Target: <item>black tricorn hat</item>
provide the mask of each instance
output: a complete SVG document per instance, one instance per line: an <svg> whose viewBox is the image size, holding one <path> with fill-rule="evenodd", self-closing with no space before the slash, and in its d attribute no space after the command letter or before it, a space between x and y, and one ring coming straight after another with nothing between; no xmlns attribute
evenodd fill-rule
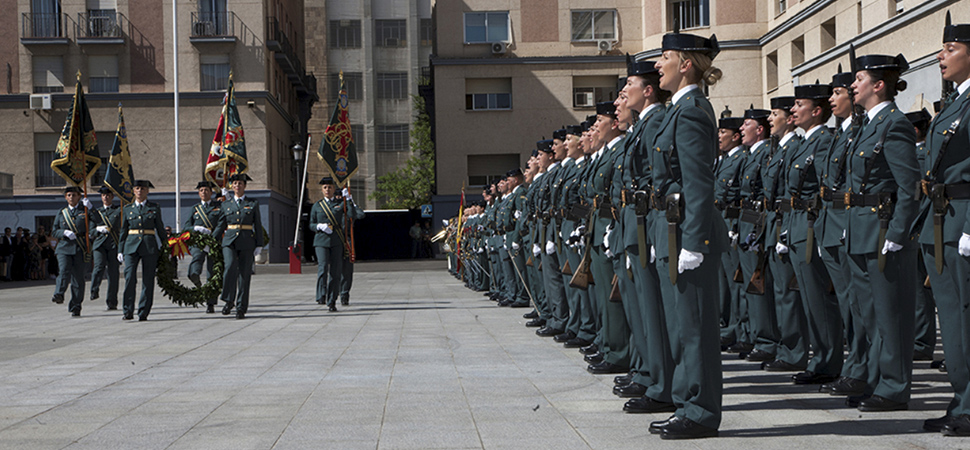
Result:
<svg viewBox="0 0 970 450"><path fill-rule="evenodd" d="M585 120L580 125L583 132L588 131L592 125L592 124L589 120Z"/></svg>
<svg viewBox="0 0 970 450"><path fill-rule="evenodd" d="M906 113L905 115L914 126L921 128L925 127L928 124L932 117L930 113L924 108L919 111Z"/></svg>
<svg viewBox="0 0 970 450"><path fill-rule="evenodd" d="M706 38L696 35L681 33L668 33L663 36L662 41L662 50L692 51L707 54L712 60L716 57L720 50L716 37L713 33L710 38Z"/></svg>
<svg viewBox="0 0 970 450"><path fill-rule="evenodd" d="M791 109L794 105L796 97L792 96L778 96L770 99L770 105L771 109L782 109L787 111Z"/></svg>
<svg viewBox="0 0 970 450"><path fill-rule="evenodd" d="M507 172L505 178L518 177L523 175L523 174L520 168L513 168Z"/></svg>
<svg viewBox="0 0 970 450"><path fill-rule="evenodd" d="M210 181L204 180L197 183L196 190L201 189L207 187L211 189L215 189L216 188L216 184Z"/></svg>
<svg viewBox="0 0 970 450"><path fill-rule="evenodd" d="M63 193L66 194L72 192L76 193L81 194L82 192L80 188L76 186L67 186L66 188L65 186Z"/></svg>
<svg viewBox="0 0 970 450"><path fill-rule="evenodd" d="M248 174L243 173L239 173L231 176L228 180L230 182L237 181L241 181L245 182L252 181L252 178L247 175Z"/></svg>
<svg viewBox="0 0 970 450"><path fill-rule="evenodd" d="M892 70L900 72L904 72L909 68L909 64L904 56L901 53L895 56L871 54L861 56L856 59L857 70Z"/></svg>
<svg viewBox="0 0 970 450"><path fill-rule="evenodd" d="M832 94L832 86L825 84L819 84L817 79L815 84L801 85L795 87L795 98L802 99L809 99L818 101L827 100Z"/></svg>
<svg viewBox="0 0 970 450"><path fill-rule="evenodd" d="M617 92L618 93L623 90L626 85L628 77L619 77L617 80L617 84L616 88Z"/></svg>
<svg viewBox="0 0 970 450"><path fill-rule="evenodd" d="M329 176L325 176L320 179L319 184L322 185L334 185L335 183L333 178Z"/></svg>
<svg viewBox="0 0 970 450"><path fill-rule="evenodd" d="M770 111L763 109L754 109L753 104L744 112L743 119L766 120L770 115Z"/></svg>
<svg viewBox="0 0 970 450"><path fill-rule="evenodd" d="M554 139L565 140L566 132L565 126L562 128L554 131L552 135Z"/></svg>
<svg viewBox="0 0 970 450"><path fill-rule="evenodd" d="M532 158L533 157L537 157L539 152L535 149L533 149L530 154Z"/></svg>
<svg viewBox="0 0 970 450"><path fill-rule="evenodd" d="M145 180L143 179L141 180L135 180L133 184L134 187L141 187L154 188L154 186L149 180Z"/></svg>
<svg viewBox="0 0 970 450"><path fill-rule="evenodd" d="M613 102L598 102L596 105L596 115L607 115L615 117L616 113L616 108Z"/></svg>
<svg viewBox="0 0 970 450"><path fill-rule="evenodd" d="M655 61L638 61L627 54L627 77L646 75L652 73L657 73L658 71L655 67Z"/></svg>
<svg viewBox="0 0 970 450"><path fill-rule="evenodd" d="M833 89L837 87L847 88L851 88L850 87L854 80L854 74L851 72L843 72L841 62L838 66L838 74L833 75L831 85Z"/></svg>
<svg viewBox="0 0 970 450"><path fill-rule="evenodd" d="M549 139L543 139L536 142L536 147L538 151L548 152L552 152L553 140Z"/></svg>
<svg viewBox="0 0 970 450"><path fill-rule="evenodd" d="M101 186L98 191L100 195L101 194L110 194L114 195L114 192L107 186Z"/></svg>
<svg viewBox="0 0 970 450"><path fill-rule="evenodd" d="M943 42L959 42L970 43L970 24L957 24L955 25L951 24L950 14L948 10L947 12L943 37Z"/></svg>
<svg viewBox="0 0 970 450"><path fill-rule="evenodd" d="M566 133L568 135L580 136L583 130L581 125L569 125L565 127Z"/></svg>
<svg viewBox="0 0 970 450"><path fill-rule="evenodd" d="M738 131L743 124L744 119L740 117L727 117L719 119L718 128L727 129Z"/></svg>

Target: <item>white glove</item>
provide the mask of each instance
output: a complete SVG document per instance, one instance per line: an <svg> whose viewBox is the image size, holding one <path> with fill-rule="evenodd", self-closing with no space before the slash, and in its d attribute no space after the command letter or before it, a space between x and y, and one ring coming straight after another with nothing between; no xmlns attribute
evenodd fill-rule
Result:
<svg viewBox="0 0 970 450"><path fill-rule="evenodd" d="M700 266L705 256L701 253L691 251L686 249L682 249L679 256L678 263L678 273L682 273L687 270L692 270Z"/></svg>
<svg viewBox="0 0 970 450"><path fill-rule="evenodd" d="M541 248L539 244L534 244L532 249L533 253L534 256L537 257L539 256L541 252Z"/></svg>
<svg viewBox="0 0 970 450"><path fill-rule="evenodd" d="M822 254L822 249L821 247L817 247L819 257L820 257L824 256Z"/></svg>
<svg viewBox="0 0 970 450"><path fill-rule="evenodd" d="M258 257L262 250L262 247L256 247L254 250L254 257Z"/></svg>
<svg viewBox="0 0 970 450"><path fill-rule="evenodd" d="M222 196L227 198L228 199L231 192L230 190L224 187L221 189Z"/></svg>
<svg viewBox="0 0 970 450"><path fill-rule="evenodd" d="M585 245L585 239L579 239L577 243L578 245L578 247L584 247Z"/></svg>
<svg viewBox="0 0 970 450"><path fill-rule="evenodd" d="M656 259L656 253L655 248L656 247L652 246L650 248L650 257L649 261L650 263L654 263Z"/></svg>
<svg viewBox="0 0 970 450"><path fill-rule="evenodd" d="M789 253L789 247L785 245L779 242L780 243L776 243L775 250L777 254L785 254Z"/></svg>
<svg viewBox="0 0 970 450"><path fill-rule="evenodd" d="M970 234L963 233L958 243L958 251L960 255L966 257L970 256Z"/></svg>
<svg viewBox="0 0 970 450"><path fill-rule="evenodd" d="M881 251L884 255L892 252L896 252L902 249L904 247L901 245L893 242L887 239L884 244L884 246Z"/></svg>
<svg viewBox="0 0 970 450"><path fill-rule="evenodd" d="M81 201L85 208L90 209L94 208L93 207L92 204L88 198L87 197L83 197Z"/></svg>
<svg viewBox="0 0 970 450"><path fill-rule="evenodd" d="M629 255L627 255L626 258L626 267L629 271L632 267L632 264Z"/></svg>
<svg viewBox="0 0 970 450"><path fill-rule="evenodd" d="M731 242L732 247L737 245L738 237L738 233L737 233L732 230L733 231L728 231L728 236Z"/></svg>
<svg viewBox="0 0 970 450"><path fill-rule="evenodd" d="M603 239L603 244L605 248L609 248L609 238L613 229L611 224L610 226L608 226L604 234Z"/></svg>
<svg viewBox="0 0 970 450"><path fill-rule="evenodd" d="M760 243L759 244L755 244L750 246L749 249L750 252L758 252L761 250Z"/></svg>
<svg viewBox="0 0 970 450"><path fill-rule="evenodd" d="M65 238L66 238L70 240L74 240L76 239L76 235L73 231L69 230L64 230L63 234Z"/></svg>
<svg viewBox="0 0 970 450"><path fill-rule="evenodd" d="M520 219L521 215L521 211L517 211L519 210L515 211L513 215L516 220Z"/></svg>
<svg viewBox="0 0 970 450"><path fill-rule="evenodd" d="M108 227L106 225L96 226L96 231L103 234L107 234L109 231Z"/></svg>
<svg viewBox="0 0 970 450"><path fill-rule="evenodd" d="M319 223L317 226L317 230L323 232L327 234L332 234L333 231L329 224L325 223Z"/></svg>
<svg viewBox="0 0 970 450"><path fill-rule="evenodd" d="M547 241L545 248L546 253L547 255L551 255L555 253L556 249L555 248L555 244L551 241Z"/></svg>
<svg viewBox="0 0 970 450"><path fill-rule="evenodd" d="M124 255L120 253L117 254L117 258L120 264L124 262Z"/></svg>
<svg viewBox="0 0 970 450"><path fill-rule="evenodd" d="M352 200L352 196L348 188L343 188L342 191L342 196L348 200L348 201Z"/></svg>
<svg viewBox="0 0 970 450"><path fill-rule="evenodd" d="M844 229L843 231L842 238L840 239L845 240L847 236L847 230Z"/></svg>
<svg viewBox="0 0 970 450"><path fill-rule="evenodd" d="M208 235L211 234L211 229L210 231L207 227L199 226L194 226L194 231L204 234Z"/></svg>
<svg viewBox="0 0 970 450"><path fill-rule="evenodd" d="M512 245L512 249L514 250L518 250L520 246L519 245L517 242L513 242Z"/></svg>
<svg viewBox="0 0 970 450"><path fill-rule="evenodd" d="M605 256L606 256L609 258L613 258L614 256L614 255L609 248L606 248L604 252Z"/></svg>
<svg viewBox="0 0 970 450"><path fill-rule="evenodd" d="M442 221L442 225L445 227L446 227L450 224L449 223L447 219L443 219Z"/></svg>

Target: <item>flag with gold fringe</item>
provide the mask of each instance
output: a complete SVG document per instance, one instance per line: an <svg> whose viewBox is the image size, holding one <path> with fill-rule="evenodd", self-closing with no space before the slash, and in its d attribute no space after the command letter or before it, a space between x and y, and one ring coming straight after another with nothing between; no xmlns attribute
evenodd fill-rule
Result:
<svg viewBox="0 0 970 450"><path fill-rule="evenodd" d="M343 78L344 73L340 72L340 86L337 104L334 109L324 136L318 151L318 156L324 164L334 180L338 188L346 187L350 177L358 170L358 160L355 143L353 142L348 107L348 96Z"/></svg>
<svg viewBox="0 0 970 450"><path fill-rule="evenodd" d="M133 182L134 178L133 174L125 124L121 104L118 105L118 124L103 184L107 187L126 204L133 202Z"/></svg>
<svg viewBox="0 0 970 450"><path fill-rule="evenodd" d="M100 167L101 163L96 135L85 99L79 71L77 78L74 98L60 137L55 148L55 156L50 166L52 170L66 180L68 184L80 187L86 192L86 187L91 178Z"/></svg>
<svg viewBox="0 0 970 450"><path fill-rule="evenodd" d="M218 126L214 135L207 160L205 172L205 178L221 187L226 187L226 181L230 176L247 172L248 164L243 128L235 102L233 81L231 72L228 83L228 88L223 101L223 107Z"/></svg>

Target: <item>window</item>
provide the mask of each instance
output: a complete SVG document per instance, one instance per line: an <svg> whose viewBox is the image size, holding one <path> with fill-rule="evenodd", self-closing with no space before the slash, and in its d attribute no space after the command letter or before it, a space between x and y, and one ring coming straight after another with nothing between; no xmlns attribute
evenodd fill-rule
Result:
<svg viewBox="0 0 970 450"><path fill-rule="evenodd" d="M434 33L432 24L432 20L430 19L420 19L420 46L433 46Z"/></svg>
<svg viewBox="0 0 970 450"><path fill-rule="evenodd" d="M33 70L33 93L52 93L63 92L63 58L60 56L35 56L32 58Z"/></svg>
<svg viewBox="0 0 970 450"><path fill-rule="evenodd" d="M675 28L682 30L709 26L709 0L679 0L672 2L672 20Z"/></svg>
<svg viewBox="0 0 970 450"><path fill-rule="evenodd" d="M93 55L88 57L89 75L90 73L89 86L89 92L118 92L118 59L116 55Z"/></svg>
<svg viewBox="0 0 970 450"><path fill-rule="evenodd" d="M365 149L364 143L363 126L362 124L351 124L351 130L352 140L356 147L358 153L363 152Z"/></svg>
<svg viewBox="0 0 970 450"><path fill-rule="evenodd" d="M791 59L792 57L791 66L793 67L799 65L803 63L805 59L805 47L804 36L800 36L792 40Z"/></svg>
<svg viewBox="0 0 970 450"><path fill-rule="evenodd" d="M511 78L481 78L479 79L465 79L466 95L466 110L507 110L511 109Z"/></svg>
<svg viewBox="0 0 970 450"><path fill-rule="evenodd" d="M354 198L357 205L361 208L365 207L364 201L366 201L366 183L363 177L353 177L348 180L350 193Z"/></svg>
<svg viewBox="0 0 970 450"><path fill-rule="evenodd" d="M213 91L226 90L228 87L228 79L231 68L229 61L229 55L200 55L200 91Z"/></svg>
<svg viewBox="0 0 970 450"><path fill-rule="evenodd" d="M609 40L616 40L616 11L612 10L596 11L585 10L585 11L571 11L572 25L572 41L578 41Z"/></svg>
<svg viewBox="0 0 970 450"><path fill-rule="evenodd" d="M227 9L227 4L226 0L198 0L199 22L195 24L195 29L203 32L197 34L208 36L223 36L227 34L230 14Z"/></svg>
<svg viewBox="0 0 970 450"><path fill-rule="evenodd" d="M36 176L36 187L54 187L65 186L66 182L49 167L55 156L55 150L59 137L57 133L38 133L34 135L34 145L36 156L37 165Z"/></svg>
<svg viewBox="0 0 970 450"><path fill-rule="evenodd" d="M330 20L329 46L332 48L361 48L361 20Z"/></svg>
<svg viewBox="0 0 970 450"><path fill-rule="evenodd" d="M464 14L464 29L465 43L478 43L509 42L509 16L507 11L499 12L470 12Z"/></svg>
<svg viewBox="0 0 970 450"><path fill-rule="evenodd" d="M502 177L495 174L503 174L511 168L520 166L520 158L518 154L490 154L486 155L467 155L468 186L483 187L491 182L497 181Z"/></svg>
<svg viewBox="0 0 970 450"><path fill-rule="evenodd" d="M348 96L348 100L361 100L363 97L363 80L361 72L344 72L344 86L347 91ZM338 93L340 84L339 77L339 73L333 73L329 75L330 90L335 98Z"/></svg>
<svg viewBox="0 0 970 450"><path fill-rule="evenodd" d="M786 11L787 9L787 0L777 0L777 10L776 15L780 15Z"/></svg>
<svg viewBox="0 0 970 450"><path fill-rule="evenodd" d="M616 76L575 76L573 79L573 108L594 108L597 102L611 101L615 97L613 94L616 88Z"/></svg>
<svg viewBox="0 0 970 450"><path fill-rule="evenodd" d="M377 73L377 97L380 99L402 99L407 97L408 88L407 83L407 72L392 72L390 73Z"/></svg>
<svg viewBox="0 0 970 450"><path fill-rule="evenodd" d="M406 47L407 40L406 27L406 20L402 19L395 19L391 20L375 20L375 38L376 46L381 47Z"/></svg>
<svg viewBox="0 0 970 450"><path fill-rule="evenodd" d="M86 27L85 33L87 37L116 37L121 35L116 12L117 4L116 0L86 0L87 18L87 23L81 25Z"/></svg>
<svg viewBox="0 0 970 450"><path fill-rule="evenodd" d="M768 91L778 88L778 58L777 51L768 54L766 61L766 81Z"/></svg>
<svg viewBox="0 0 970 450"><path fill-rule="evenodd" d="M377 151L384 151L391 152L408 150L409 134L409 128L408 124L395 124L391 125L377 125Z"/></svg>
<svg viewBox="0 0 970 450"><path fill-rule="evenodd" d="M31 0L30 24L31 30L25 37L63 37L61 19L61 8L58 0Z"/></svg>
<svg viewBox="0 0 970 450"><path fill-rule="evenodd" d="M835 46L836 42L836 30L835 17L821 24L820 48L823 52Z"/></svg>

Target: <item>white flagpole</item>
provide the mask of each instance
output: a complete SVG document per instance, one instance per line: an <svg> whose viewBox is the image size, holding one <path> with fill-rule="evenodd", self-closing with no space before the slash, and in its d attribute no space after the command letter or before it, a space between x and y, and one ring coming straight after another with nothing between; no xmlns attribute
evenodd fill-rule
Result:
<svg viewBox="0 0 970 450"><path fill-rule="evenodd" d="M181 232L180 183L179 160L179 85L178 58L178 40L180 36L178 28L177 11L177 0L172 0L172 8L173 30L172 38L173 44L173 69L174 127L175 153L174 157L175 167L175 211L176 221L174 229L178 232Z"/></svg>
<svg viewBox="0 0 970 450"><path fill-rule="evenodd" d="M299 189L298 214L297 212L295 231L294 236L293 249L296 249L298 244L300 227L302 214L303 196L305 190L307 173L308 171L308 165L312 139L312 134L308 134L308 141L305 149L306 153L304 156L305 164L302 176L302 183Z"/></svg>

